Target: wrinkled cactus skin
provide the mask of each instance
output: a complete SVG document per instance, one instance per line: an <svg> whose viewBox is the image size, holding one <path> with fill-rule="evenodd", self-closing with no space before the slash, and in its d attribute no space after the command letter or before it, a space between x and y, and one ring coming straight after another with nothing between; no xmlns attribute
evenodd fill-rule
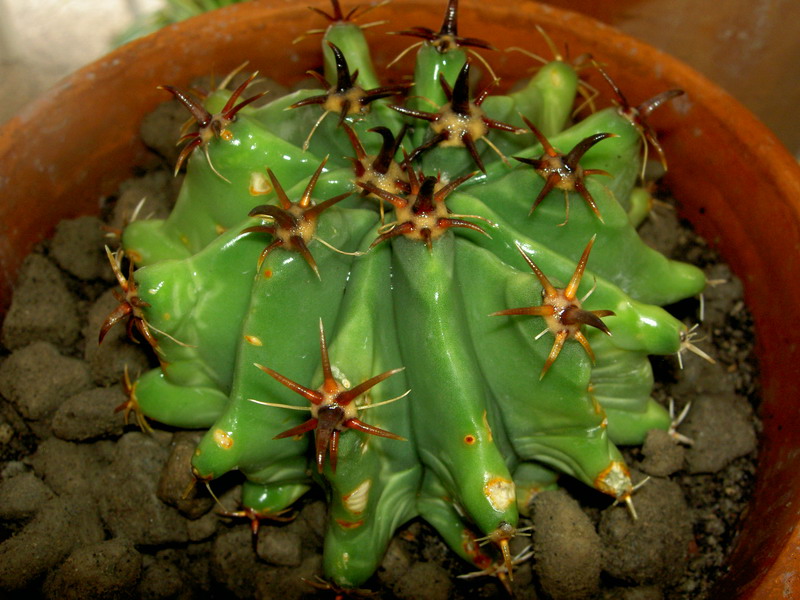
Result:
<svg viewBox="0 0 800 600"><path fill-rule="evenodd" d="M255 515L270 516L286 510L317 481L326 488L330 506L324 553L325 574L338 586L358 586L376 570L395 529L418 515L433 525L457 554L480 570L489 567L501 553L475 539L508 540L531 496L566 474L617 499L627 499L633 486L617 444L640 444L649 428L669 428L669 414L650 398L653 379L647 355L678 352L685 326L659 307L701 292L706 278L694 267L668 260L642 243L634 227L643 216L640 187L643 138L638 129L613 106L575 122L571 118L580 79L571 64L555 59L508 95L489 95L480 107L488 117L525 130L517 133L492 129L485 135L507 160L481 139L475 141L486 172L480 172L468 150L456 144L431 148L414 159L413 168L444 183L475 172L443 199L451 215L475 226L452 226L428 242L401 234L372 245L397 217L384 198L385 224L381 226L378 199L354 183L353 148L345 129L349 125L370 156L378 153L382 136L368 130L382 125L397 134L405 122L411 126L402 145L408 153L431 137L429 124L391 109L392 99L378 99L340 124L338 113L323 119L304 152L303 145L323 109L315 104L286 109L323 91L301 90L257 108L243 107L220 135L192 153L176 208L167 220L134 221L123 234L124 252L136 262L135 278L145 323L153 329L161 366L142 375L133 387L133 401L145 416L170 426L208 429L192 460L196 477L209 481L235 469L245 476L243 502ZM313 391L324 382L319 324L323 324L331 375L343 390L400 367L354 401L360 421L404 439L385 437L346 427L337 430L338 448L315 451L315 432L276 438L309 420L309 411L262 404L269 403L309 409L309 401L264 368ZM614 311L602 319L610 332L582 327L596 360L574 339L569 339L546 373L541 373L555 339L540 316L491 314L541 304L543 285L524 259L523 252L557 288L568 284L586 245L596 239L577 292L586 311ZM293 204L298 202L325 156L327 161L311 193L311 206L349 191L353 194L320 213L308 248L319 276L301 251L278 246L259 264L276 219L263 215L248 216L256 205L281 205L266 171L269 167ZM612 134L589 148L579 161L583 169L608 172L584 178L598 213L576 193L570 192L567 222L563 192L555 188L530 212L546 180L523 160L542 157L543 146L522 121L522 115L563 153L596 133ZM448 102L439 74L452 86L470 55L462 46L443 52L427 41L419 49L407 108L432 112ZM326 77L331 86L337 77L332 41L365 91L380 87L363 31L350 21L334 21L323 36ZM231 93L217 90L204 101L210 113L221 110ZM409 395L367 411L363 407L404 395Z"/></svg>

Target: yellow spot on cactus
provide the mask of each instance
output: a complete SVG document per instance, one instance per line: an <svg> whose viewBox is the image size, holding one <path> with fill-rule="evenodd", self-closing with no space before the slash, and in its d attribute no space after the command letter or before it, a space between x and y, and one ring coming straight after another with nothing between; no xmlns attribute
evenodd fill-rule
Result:
<svg viewBox="0 0 800 600"><path fill-rule="evenodd" d="M226 141L230 141L234 138L233 134L230 130L226 129L225 129L220 132L220 137Z"/></svg>
<svg viewBox="0 0 800 600"><path fill-rule="evenodd" d="M594 485L600 491L616 498L619 498L631 492L633 486L630 478L630 474L626 465L619 461L612 461L607 468L600 473L595 480Z"/></svg>
<svg viewBox="0 0 800 600"><path fill-rule="evenodd" d="M213 435L213 439L216 444L222 449L226 450L230 449L233 445L234 441L230 434L221 429L215 429Z"/></svg>
<svg viewBox="0 0 800 600"><path fill-rule="evenodd" d="M337 524L344 529L354 529L360 527L365 522L362 520L353 521L349 521L342 519L335 519Z"/></svg>
<svg viewBox="0 0 800 600"><path fill-rule="evenodd" d="M474 435L468 434L466 435L465 435L463 439L464 443L468 445L472 445L476 442L476 438Z"/></svg>
<svg viewBox="0 0 800 600"><path fill-rule="evenodd" d="M264 173L258 172L253 172L250 174L249 193L253 196L266 195L273 191L273 188L268 178Z"/></svg>
<svg viewBox="0 0 800 600"><path fill-rule="evenodd" d="M368 502L370 487L371 489L371 479L367 479L362 482L351 492L342 496L342 500L345 508L350 512L357 515L362 513L366 508Z"/></svg>
<svg viewBox="0 0 800 600"><path fill-rule="evenodd" d="M253 335L246 334L245 333L244 338L246 342L253 346L259 347L263 346L263 342L258 337Z"/></svg>
<svg viewBox="0 0 800 600"><path fill-rule="evenodd" d="M479 548L479 544L476 540L474 533L468 529L463 529L461 533L462 543L462 547L469 555L473 554L477 552Z"/></svg>
<svg viewBox="0 0 800 600"><path fill-rule="evenodd" d="M480 544L476 539L474 533L467 529L463 529L461 535L462 547L465 552L479 568L486 568L491 563L491 559L482 551Z"/></svg>
<svg viewBox="0 0 800 600"><path fill-rule="evenodd" d="M185 246L189 246L189 241L187 236L182 234L179 239L180 239L181 243L185 245Z"/></svg>
<svg viewBox="0 0 800 600"><path fill-rule="evenodd" d="M217 234L218 235L222 235L226 230L227 229L220 224L216 224L215 226L215 230Z"/></svg>
<svg viewBox="0 0 800 600"><path fill-rule="evenodd" d="M487 417L487 411L484 410L482 416L483 423L487 434L487 441L491 443L493 440L492 430Z"/></svg>
<svg viewBox="0 0 800 600"><path fill-rule="evenodd" d="M273 274L272 270L270 269L265 269L263 272L264 279L265 278L271 278Z"/></svg>
<svg viewBox="0 0 800 600"><path fill-rule="evenodd" d="M557 70L552 70L550 74L550 81L554 88L560 88L564 86L564 78L561 73Z"/></svg>
<svg viewBox="0 0 800 600"><path fill-rule="evenodd" d="M162 319L166 321L167 321L171 319L171 314L167 312L166 312L162 314Z"/></svg>
<svg viewBox="0 0 800 600"><path fill-rule="evenodd" d="M510 505L516 501L515 488L512 481L501 477L494 477L486 482L483 491L490 503L493 509L499 512L507 510Z"/></svg>

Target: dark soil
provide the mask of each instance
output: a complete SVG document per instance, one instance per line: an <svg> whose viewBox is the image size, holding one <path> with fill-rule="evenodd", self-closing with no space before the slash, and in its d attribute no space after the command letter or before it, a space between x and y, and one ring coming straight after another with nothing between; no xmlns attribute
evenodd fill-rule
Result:
<svg viewBox="0 0 800 600"><path fill-rule="evenodd" d="M179 182L170 175L170 160L153 155L152 163L108 201L101 218L85 217L61 223L55 235L26 259L3 327L0 377L0 596L14 598L260 598L316 597L323 592L307 583L321 575L321 549L327 511L320 491L301 501L294 521L263 524L254 545L247 519L223 516L205 490L196 490L185 499L190 458L199 433L158 428L146 435L113 409L125 400L120 382L125 364L132 375L150 367L151 359L127 340L123 326L111 331L101 347L96 343L100 322L117 304L110 292L114 282L103 251L107 231L119 228L143 197L142 215L165 215ZM716 359L715 365L687 352L681 370L675 357L654 358L657 400L675 404L676 415L691 401L691 410L677 431L694 441L692 446L680 445L665 432L652 432L643 447L625 450L636 481L651 477L633 496L639 519L634 521L624 506L610 506L608 499L565 480L566 491L541 493L531 505L533 536L514 539L516 553L532 544L531 556L515 570L514 587L518 598L703 599L721 573L755 477L757 380L751 320L742 301L741 286L703 241L677 221L673 208L658 206L641 230L646 239L669 255L699 265L716 284L707 291L698 345ZM495 577L459 578L471 569L452 554L429 526L418 520L400 529L377 573L365 586L383 598L492 598L506 595ZM231 474L213 485L220 502L229 511L237 510L239 480ZM181 124L170 103L151 116L149 126L163 131L163 123ZM687 301L670 308L690 325L698 321L699 302Z"/></svg>

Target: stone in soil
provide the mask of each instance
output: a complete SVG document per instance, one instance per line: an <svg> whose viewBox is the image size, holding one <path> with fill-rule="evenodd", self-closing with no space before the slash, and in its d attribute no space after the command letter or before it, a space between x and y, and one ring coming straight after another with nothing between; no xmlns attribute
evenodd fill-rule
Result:
<svg viewBox="0 0 800 600"><path fill-rule="evenodd" d="M41 442L35 453L26 459L40 478L59 496L69 494L95 500L95 485L103 482L114 446L110 441L98 442L91 444L78 444L51 437Z"/></svg>
<svg viewBox="0 0 800 600"><path fill-rule="evenodd" d="M87 366L83 361L62 355L52 343L39 341L17 350L0 365L0 394L12 402L22 415L30 421L37 421L51 416L68 397L91 387L91 381Z"/></svg>
<svg viewBox="0 0 800 600"><path fill-rule="evenodd" d="M157 218L162 219L169 215L181 178L173 177L171 173L161 170L149 172L141 176L132 178L121 185L119 195L114 205L109 223L109 229L113 231L121 231L133 220ZM173 146L172 151L177 147Z"/></svg>
<svg viewBox="0 0 800 600"><path fill-rule="evenodd" d="M327 506L323 500L313 500L304 505L297 519L297 523L301 528L300 530L304 548L311 551L318 551L322 546L328 521L327 512L328 514Z"/></svg>
<svg viewBox="0 0 800 600"><path fill-rule="evenodd" d="M645 458L637 466L648 475L660 477L666 477L675 473L683 468L685 459L685 449L666 431L655 429L649 431L642 448L642 453Z"/></svg>
<svg viewBox="0 0 800 600"><path fill-rule="evenodd" d="M69 292L64 276L50 260L38 254L31 254L23 261L15 288L13 298L0 333L0 340L7 349L14 350L24 347L35 341L47 341L60 348L71 347L78 341L80 330L77 299Z"/></svg>
<svg viewBox="0 0 800 600"><path fill-rule="evenodd" d="M174 143L181 137L181 129L186 120L186 112L178 102L169 101L161 103L150 113L143 118L140 130L141 138L145 145L156 152L165 159L166 163L172 165L176 164L181 148Z"/></svg>
<svg viewBox="0 0 800 600"><path fill-rule="evenodd" d="M592 523L575 500L562 490L552 490L535 495L532 505L532 516L534 524L532 539L536 572L542 589L550 596L562 600L577 600L595 597L599 591L602 553L600 541Z"/></svg>
<svg viewBox="0 0 800 600"><path fill-rule="evenodd" d="M136 587L141 573L142 559L139 553L129 541L121 539L111 539L94 544L77 548L72 552L56 571L52 572L46 581L43 589L45 597L54 600L103 600L111 598L122 600L136 598Z"/></svg>
<svg viewBox="0 0 800 600"><path fill-rule="evenodd" d="M25 588L62 562L73 549L77 547L102 541L104 537L104 532L95 509L82 498L73 496L63 496L47 501L28 524L20 532L0 543L0 590L19 590Z"/></svg>
<svg viewBox="0 0 800 600"><path fill-rule="evenodd" d="M237 598L253 598L255 593L257 576L268 568L263 562L259 561L253 549L252 534L249 528L233 527L221 531L214 540L211 562L211 571L213 579L221 584Z"/></svg>
<svg viewBox="0 0 800 600"><path fill-rule="evenodd" d="M633 500L638 516L635 520L624 505L612 507L604 511L600 519L599 533L603 551L604 571L615 579L634 584L674 584L683 574L686 568L688 551L693 540L692 517L680 487L669 479L651 478L634 493Z"/></svg>
<svg viewBox="0 0 800 600"><path fill-rule="evenodd" d="M603 600L664 600L664 593L660 586L647 586L631 587L627 588L623 587L610 588L602 596Z"/></svg>
<svg viewBox="0 0 800 600"><path fill-rule="evenodd" d="M107 242L102 220L93 216L84 216L74 219L61 221L57 226L50 248L50 253L60 267L71 275L86 281L97 279L113 281L114 277L104 251L104 246Z"/></svg>
<svg viewBox="0 0 800 600"><path fill-rule="evenodd" d="M722 395L702 395L696 398L680 432L694 441L693 445L687 450L686 458L689 473L714 473L719 471L735 459L753 452L757 446L757 439L752 419L752 409L745 399L732 394Z"/></svg>
<svg viewBox="0 0 800 600"><path fill-rule="evenodd" d="M83 441L101 438L116 438L122 435L124 431L124 422L122 413L115 410L125 398L120 385L110 387L99 387L80 392L70 397L60 405L53 418L51 424L54 435L62 439L72 441Z"/></svg>
<svg viewBox="0 0 800 600"><path fill-rule="evenodd" d="M323 570L321 554L307 556L299 567L275 567L258 571L255 575L255 591L253 597L257 600L299 600L305 598L314 598L337 597L333 593L316 590L309 582L320 583Z"/></svg>
<svg viewBox="0 0 800 600"><path fill-rule="evenodd" d="M378 576L384 584L390 587L396 585L405 574L411 566L412 560L404 542L396 537L390 542L377 573Z"/></svg>
<svg viewBox="0 0 800 600"><path fill-rule="evenodd" d="M176 508L182 514L188 518L194 520L207 513L213 506L214 500L204 492L194 479L191 468L191 460L200 437L200 433L192 432L176 432L173 436L169 457L164 465L158 482L157 495L165 503Z"/></svg>
<svg viewBox="0 0 800 600"><path fill-rule="evenodd" d="M165 600L175 598L180 598L185 585L181 571L173 562L165 558L155 558L143 569L138 588L138 597L142 600Z"/></svg>
<svg viewBox="0 0 800 600"><path fill-rule="evenodd" d="M121 437L114 449L112 460L102 477L103 484L96 491L102 517L108 528L115 537L123 537L138 545L152 545L176 543L184 543L188 541L186 522L175 509L162 503L156 494L160 473L169 455L169 448L153 437L137 432L131 432Z"/></svg>
<svg viewBox="0 0 800 600"><path fill-rule="evenodd" d="M25 421L11 403L3 399L0 393L0 461L15 461L22 457L27 455L35 448L36 438ZM5 361L0 360L0 366Z"/></svg>
<svg viewBox="0 0 800 600"><path fill-rule="evenodd" d="M53 491L39 478L32 472L24 472L0 481L0 521L22 522L28 520L34 516L44 504L55 497Z"/></svg>
<svg viewBox="0 0 800 600"><path fill-rule="evenodd" d="M421 598L432 600L447 600L450 596L452 585L450 573L441 566L432 562L415 562L394 586L394 592L399 599L406 600L415 600Z"/></svg>
<svg viewBox="0 0 800 600"><path fill-rule="evenodd" d="M280 566L297 567L302 563L302 543L297 527L290 523L284 527L274 526L263 526L258 530L257 553L259 558L271 564Z"/></svg>

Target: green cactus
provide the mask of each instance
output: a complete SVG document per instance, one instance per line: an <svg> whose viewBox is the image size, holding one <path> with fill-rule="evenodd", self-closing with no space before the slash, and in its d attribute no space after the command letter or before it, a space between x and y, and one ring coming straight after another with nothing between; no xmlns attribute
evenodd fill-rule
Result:
<svg viewBox="0 0 800 600"><path fill-rule="evenodd" d="M629 500L633 486L617 444L639 444L649 429L670 427L669 414L650 398L653 380L647 355L676 353L687 328L659 307L702 291L706 279L697 268L668 260L641 242L634 227L645 215L646 195L636 186L642 163L642 120L614 107L601 110L574 124L570 117L580 82L573 66L557 58L509 95L470 94L471 47L490 48L485 42L457 35L455 2L451 0L442 29L404 32L425 38L417 53L412 100L391 102L406 86L381 87L362 31L336 8L323 38L326 91L301 90L256 109L241 99L251 78L232 93L219 89L202 102L167 86L199 122L181 158L188 170L175 209L167 220L134 222L124 231L123 250L138 266L129 278L116 271L126 295L103 329L126 317L151 341L162 364L130 385L129 409L171 426L209 429L193 456L194 475L206 482L236 469L245 475L243 502L248 513L262 518L281 514L317 481L327 489L331 507L324 552L325 573L336 586L357 587L375 571L396 527L419 515L431 523L461 558L505 579L512 562L507 546L533 493L556 484L557 473L567 474L618 500Z"/></svg>

